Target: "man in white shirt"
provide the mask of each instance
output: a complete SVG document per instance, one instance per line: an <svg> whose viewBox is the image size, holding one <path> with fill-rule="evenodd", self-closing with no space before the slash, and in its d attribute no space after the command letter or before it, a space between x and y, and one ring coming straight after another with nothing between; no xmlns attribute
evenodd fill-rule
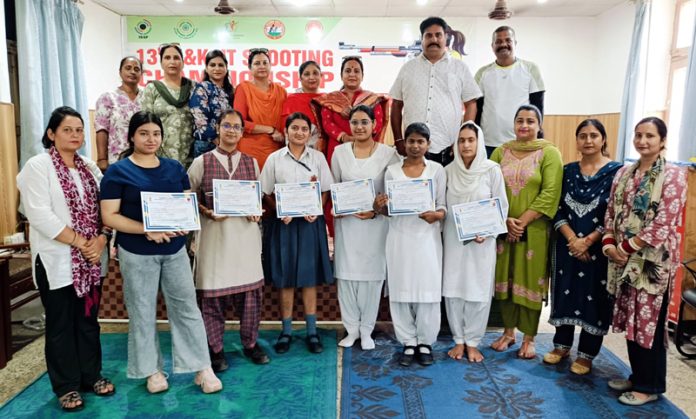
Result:
<svg viewBox="0 0 696 419"><path fill-rule="evenodd" d="M405 155L402 127L415 122L424 122L431 131L430 145L426 158L437 162L445 166L453 160L451 147L457 137L459 128L462 122L462 111L464 111L464 120L473 120L476 114L476 99L482 95L467 65L463 61L453 58L446 49L446 34L448 27L445 21L438 17L429 17L420 23L422 53L403 65L390 91L390 95L393 99L390 120L397 150L401 155Z"/></svg>
<svg viewBox="0 0 696 419"><path fill-rule="evenodd" d="M474 77L484 95L477 100L477 114L476 121L482 128L486 144L486 150L489 158L494 149L508 141L515 139L514 126L514 116L520 105L534 104L543 113L545 87L539 69L535 63L515 57L516 37L514 30L508 26L500 26L494 32L492 38L492 49L496 57L495 61L479 69Z"/></svg>

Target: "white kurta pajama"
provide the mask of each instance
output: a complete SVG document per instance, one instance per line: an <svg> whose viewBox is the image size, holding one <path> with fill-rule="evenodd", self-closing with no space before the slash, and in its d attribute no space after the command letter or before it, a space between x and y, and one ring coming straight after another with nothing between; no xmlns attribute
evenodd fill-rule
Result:
<svg viewBox="0 0 696 419"><path fill-rule="evenodd" d="M487 237L483 243L470 242L465 244L459 241L453 216L451 216L451 207L458 204L491 198L499 198L503 212L503 217L507 217L508 205L504 181L499 165L487 159L483 134L479 128L477 154L469 169L464 166L456 143L455 146L455 161L445 169L447 176L447 201L449 212L445 223L444 240L443 296L445 300L447 316L455 343L477 347L485 332L494 291L496 258L496 237Z"/></svg>
<svg viewBox="0 0 696 419"><path fill-rule="evenodd" d="M342 321L349 335L370 336L374 327L379 308L380 293L386 274L386 260L384 244L388 228L386 217L378 216L373 219L361 220L353 215L334 219L335 233L335 276L338 281L338 295ZM388 165L401 161L396 152L392 147L377 143L372 155L364 159L356 159L352 147L352 143L346 143L335 148L332 159L331 168L336 183L372 178L376 193L384 192L384 174Z"/></svg>
<svg viewBox="0 0 696 419"><path fill-rule="evenodd" d="M442 223L437 221L431 225L417 215L390 216L386 244L386 256L388 276L388 287L390 302L390 310L397 340L406 346L415 346L419 344L431 345L436 340L440 325L440 309L442 278L442 241L441 237ZM436 209L446 209L446 176L444 168L440 164L424 159L426 167L418 179L433 179ZM406 176L402 169L402 162L388 166L384 181L415 179Z"/></svg>

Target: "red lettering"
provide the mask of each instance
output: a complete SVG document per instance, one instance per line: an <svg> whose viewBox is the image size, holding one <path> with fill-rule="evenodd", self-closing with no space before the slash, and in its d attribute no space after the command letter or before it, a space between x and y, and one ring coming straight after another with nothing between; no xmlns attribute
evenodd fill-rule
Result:
<svg viewBox="0 0 696 419"><path fill-rule="evenodd" d="M197 56L196 58L198 65L202 65L205 66L205 58L208 52L208 50L206 49L198 49L197 52Z"/></svg>

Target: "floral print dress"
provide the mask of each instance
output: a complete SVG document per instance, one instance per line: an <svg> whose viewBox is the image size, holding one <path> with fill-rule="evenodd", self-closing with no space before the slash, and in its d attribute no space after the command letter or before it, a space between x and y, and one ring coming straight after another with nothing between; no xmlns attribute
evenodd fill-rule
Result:
<svg viewBox="0 0 696 419"><path fill-rule="evenodd" d="M204 81L196 85L189 102L189 106L193 119L193 159L207 152L216 148L215 142L217 135L216 127L219 122L222 112L231 108L233 101L223 89L210 81Z"/></svg>
<svg viewBox="0 0 696 419"><path fill-rule="evenodd" d="M118 160L121 152L128 148L128 128L132 115L140 110L140 106L138 102L139 93L135 100L131 100L127 93L117 87L115 90L102 94L98 99L96 103L95 118L95 132L104 131L108 133L107 151L109 164L112 164Z"/></svg>

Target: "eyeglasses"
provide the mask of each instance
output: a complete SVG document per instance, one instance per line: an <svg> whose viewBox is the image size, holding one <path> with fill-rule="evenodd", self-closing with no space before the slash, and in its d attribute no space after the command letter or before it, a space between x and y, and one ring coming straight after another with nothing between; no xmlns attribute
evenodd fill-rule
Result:
<svg viewBox="0 0 696 419"><path fill-rule="evenodd" d="M270 51L266 48L250 48L249 51L250 55L258 54L259 53L268 54L268 51Z"/></svg>
<svg viewBox="0 0 696 419"><path fill-rule="evenodd" d="M353 60L355 60L362 61L362 57L358 55L349 55L351 56L346 56L342 57L342 61Z"/></svg>
<svg viewBox="0 0 696 419"><path fill-rule="evenodd" d="M243 126L239 124L235 124L223 123L220 126L221 128L225 130L229 130L237 132L241 132L243 130Z"/></svg>
<svg viewBox="0 0 696 419"><path fill-rule="evenodd" d="M350 125L354 127L361 126L367 126L371 124L372 122L371 120L367 119L364 119L360 120L350 120Z"/></svg>

